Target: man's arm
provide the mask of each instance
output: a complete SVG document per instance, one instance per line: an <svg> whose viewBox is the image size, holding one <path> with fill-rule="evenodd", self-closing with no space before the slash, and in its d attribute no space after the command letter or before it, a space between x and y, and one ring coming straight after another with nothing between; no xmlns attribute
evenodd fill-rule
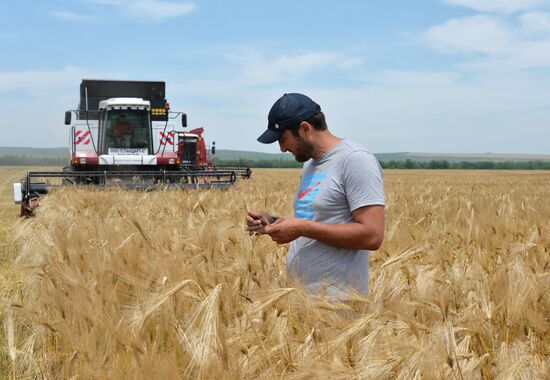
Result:
<svg viewBox="0 0 550 380"><path fill-rule="evenodd" d="M287 243L299 237L305 237L317 240L329 245L339 248L376 250L381 246L384 235L384 205L373 205L358 208L352 212L354 222L343 224L330 224L289 217L282 217L273 223L263 226L263 230L267 234L276 242L280 244Z"/></svg>

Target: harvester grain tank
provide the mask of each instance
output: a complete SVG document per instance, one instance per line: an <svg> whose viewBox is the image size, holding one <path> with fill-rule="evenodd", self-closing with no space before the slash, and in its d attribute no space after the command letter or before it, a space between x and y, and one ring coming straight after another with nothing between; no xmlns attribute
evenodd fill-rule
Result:
<svg viewBox="0 0 550 380"><path fill-rule="evenodd" d="M150 189L160 187L192 188L196 189L225 188L235 183L236 171L217 169L211 167L197 167L191 170L181 163L181 157L186 154L181 150L186 146L178 140L186 134L181 129L187 127L187 117L185 113L171 111L165 96L165 82L100 80L83 79L80 86L80 102L77 109L65 112L65 124L70 125L69 136L69 165L60 172L28 172L21 182L14 184L15 202L21 204L21 215L28 215L36 205L35 198L56 188L69 185L84 185L98 187L120 187L132 189Z"/></svg>

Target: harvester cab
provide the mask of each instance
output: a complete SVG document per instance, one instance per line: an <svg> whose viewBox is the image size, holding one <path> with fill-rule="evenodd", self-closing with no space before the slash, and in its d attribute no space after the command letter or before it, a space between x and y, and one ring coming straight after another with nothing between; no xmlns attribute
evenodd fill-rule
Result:
<svg viewBox="0 0 550 380"><path fill-rule="evenodd" d="M100 102L99 136L98 149L99 156L106 155L116 155L119 149L129 150L140 155L153 155L153 148L151 132L152 130L149 116L150 110L150 103L142 99L122 98L115 98Z"/></svg>
<svg viewBox="0 0 550 380"><path fill-rule="evenodd" d="M101 170L179 170L179 160L174 145L176 136L175 131L188 125L185 113L170 111L170 107L165 98L165 82L83 80L80 89L80 101L78 109L66 112L65 123L71 125L70 140L71 170L75 172ZM71 124L72 114L76 115L76 122ZM179 118L182 123L178 126L175 121Z"/></svg>
<svg viewBox="0 0 550 380"><path fill-rule="evenodd" d="M235 171L222 169L202 168L192 170L181 164L183 145L177 140L182 134L181 128L187 127L187 115L181 112L173 112L165 98L165 82L135 81L92 80L83 79L80 88L80 101L78 109L65 112L65 124L70 125L69 146L70 163L60 172L28 172L21 182L14 184L14 201L21 204L21 216L29 215L37 206L36 197L47 193L54 188L70 185L85 185L99 187L120 187L132 189L150 189L160 187L170 187L199 189L224 188L233 185L236 179Z"/></svg>

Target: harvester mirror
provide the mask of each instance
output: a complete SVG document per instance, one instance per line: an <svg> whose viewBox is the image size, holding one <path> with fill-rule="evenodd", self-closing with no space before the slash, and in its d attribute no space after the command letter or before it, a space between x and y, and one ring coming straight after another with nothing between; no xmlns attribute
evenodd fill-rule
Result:
<svg viewBox="0 0 550 380"><path fill-rule="evenodd" d="M71 123L71 119L72 115L71 111L66 111L65 114L65 125L70 125Z"/></svg>
<svg viewBox="0 0 550 380"><path fill-rule="evenodd" d="M216 151L215 141L213 141L211 151L212 155L215 155Z"/></svg>
<svg viewBox="0 0 550 380"><path fill-rule="evenodd" d="M186 128L187 126L187 115L184 113L182 113L181 116L181 123L183 128Z"/></svg>

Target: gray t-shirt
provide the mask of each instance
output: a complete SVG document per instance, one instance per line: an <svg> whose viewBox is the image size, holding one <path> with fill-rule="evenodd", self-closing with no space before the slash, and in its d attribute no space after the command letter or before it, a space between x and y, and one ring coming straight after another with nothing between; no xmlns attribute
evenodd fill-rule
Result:
<svg viewBox="0 0 550 380"><path fill-rule="evenodd" d="M317 160L311 159L304 164L300 184L294 201L295 217L331 224L353 223L352 211L364 206L375 205L384 205L384 196L382 170L374 155L359 144L343 139L335 147ZM314 294L326 293L328 297L335 299L347 299L347 290L352 289L366 294L368 290L368 261L369 251L337 248L303 236L292 242L287 257L287 271L298 278L309 291Z"/></svg>

